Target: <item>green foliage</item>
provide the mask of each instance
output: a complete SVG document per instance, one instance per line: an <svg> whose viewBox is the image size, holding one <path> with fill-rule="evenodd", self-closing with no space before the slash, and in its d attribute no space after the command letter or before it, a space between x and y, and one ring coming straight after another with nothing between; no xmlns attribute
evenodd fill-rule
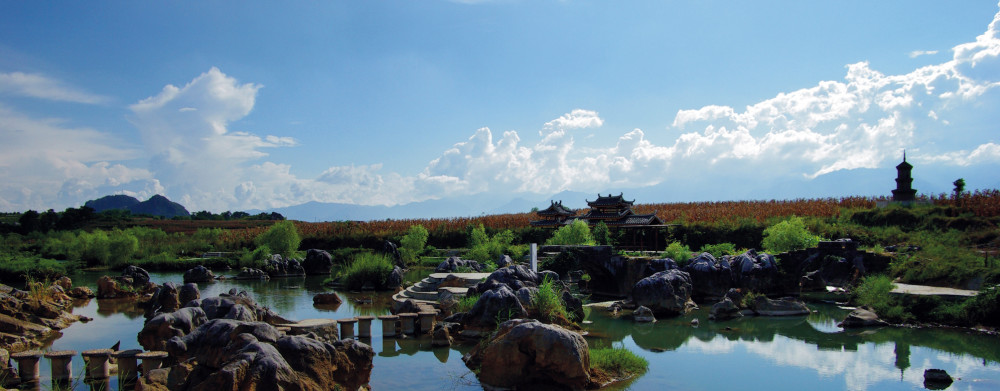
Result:
<svg viewBox="0 0 1000 391"><path fill-rule="evenodd" d="M758 299L762 297L766 297L766 295L751 291L745 294L742 298L741 302L737 303L741 308L756 309L756 303Z"/></svg>
<svg viewBox="0 0 1000 391"><path fill-rule="evenodd" d="M720 243L711 245L707 244L702 246L699 252L707 252L713 255L714 257L719 258L725 255L734 255L738 254L735 245L731 243Z"/></svg>
<svg viewBox="0 0 1000 391"><path fill-rule="evenodd" d="M949 230L944 232L922 231L911 233L907 242L922 247L917 253L897 254L897 258L889 267L894 276L898 276L906 283L940 284L958 286L973 278L982 277L988 282L996 282L1000 277L1000 270L988 267L981 256L971 249L967 241L965 233L957 230Z"/></svg>
<svg viewBox="0 0 1000 391"><path fill-rule="evenodd" d="M460 299L453 308L453 312L456 313L467 312L471 310L481 296L478 294L468 294Z"/></svg>
<svg viewBox="0 0 1000 391"><path fill-rule="evenodd" d="M523 256L524 247L512 245L514 239L514 235L511 230L506 230L496 233L492 236L487 234L482 224L470 230L468 242L470 248L462 257L468 259L475 260L480 263L484 263L488 261L495 261L505 254L509 255L513 258L518 257L518 252Z"/></svg>
<svg viewBox="0 0 1000 391"><path fill-rule="evenodd" d="M539 320L545 323L562 323L562 320L571 320L565 306L560 294L555 287L555 283L549 278L545 278L545 280L539 285L538 290L532 298L531 304L534 308Z"/></svg>
<svg viewBox="0 0 1000 391"><path fill-rule="evenodd" d="M107 245L109 254L108 265L114 267L125 265L133 259L139 248L139 241L135 236L127 232L116 229L109 236Z"/></svg>
<svg viewBox="0 0 1000 391"><path fill-rule="evenodd" d="M890 294L891 290L895 287L890 277L885 275L869 275L862 278L861 283L857 286L853 292L853 301L860 306L866 306L872 309L879 317L892 322L906 322L911 321L915 318L912 313L906 310L899 300Z"/></svg>
<svg viewBox="0 0 1000 391"><path fill-rule="evenodd" d="M601 245L613 245L613 239L610 232L609 228L604 221L599 221L595 226L593 230L593 234L596 244Z"/></svg>
<svg viewBox="0 0 1000 391"><path fill-rule="evenodd" d="M595 245L596 243L588 225L584 220L574 220L571 224L563 226L556 230L552 237L546 241L546 245Z"/></svg>
<svg viewBox="0 0 1000 391"><path fill-rule="evenodd" d="M674 241L669 244L664 251L664 257L674 260L679 266L683 266L687 264L692 257L692 252L689 247L679 242Z"/></svg>
<svg viewBox="0 0 1000 391"><path fill-rule="evenodd" d="M801 217L793 216L793 217L774 225L764 230L764 237L762 243L764 251L774 254L817 246L820 239L817 235L811 234L806 227L805 223Z"/></svg>
<svg viewBox="0 0 1000 391"><path fill-rule="evenodd" d="M429 235L428 231L421 225L411 225L406 234L400 240L400 245L399 250L404 261L408 263L416 262L423 251L426 245Z"/></svg>
<svg viewBox="0 0 1000 391"><path fill-rule="evenodd" d="M238 268L248 267L263 270L267 264L267 260L273 255L272 250L266 245L262 245L250 252L243 253L238 259L237 264Z"/></svg>
<svg viewBox="0 0 1000 391"><path fill-rule="evenodd" d="M67 263L55 260L39 257L38 255L27 253L0 253L0 279L11 281L30 278L39 279L46 279L53 280L59 277L67 274Z"/></svg>
<svg viewBox="0 0 1000 391"><path fill-rule="evenodd" d="M647 371L649 364L647 360L637 355L633 352L623 347L616 348L598 348L590 350L590 367L599 370L617 377L640 374Z"/></svg>
<svg viewBox="0 0 1000 391"><path fill-rule="evenodd" d="M351 264L344 270L342 281L349 289L356 290L360 290L366 283L370 283L377 289L381 289L385 287L394 267L393 261L384 254L366 253L359 253L355 258Z"/></svg>
<svg viewBox="0 0 1000 391"><path fill-rule="evenodd" d="M258 246L267 245L273 252L287 257L292 256L294 251L297 251L301 240L296 228L293 222L286 220L277 222L273 225L265 232L255 239L255 244Z"/></svg>

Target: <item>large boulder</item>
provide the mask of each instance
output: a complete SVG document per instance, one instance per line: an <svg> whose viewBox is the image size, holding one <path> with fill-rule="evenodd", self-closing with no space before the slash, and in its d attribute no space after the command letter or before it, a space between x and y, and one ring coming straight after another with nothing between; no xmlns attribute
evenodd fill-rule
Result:
<svg viewBox="0 0 1000 391"><path fill-rule="evenodd" d="M494 290L501 286L506 286L512 291L516 291L524 287L537 287L541 281L539 275L534 272L529 268L522 265L516 265L500 269L493 272L482 282L477 285L473 290L481 294L491 290Z"/></svg>
<svg viewBox="0 0 1000 391"><path fill-rule="evenodd" d="M267 261L265 265L265 269L271 277L305 276L305 271L301 264L298 260L291 258L286 258L279 254L273 254Z"/></svg>
<svg viewBox="0 0 1000 391"><path fill-rule="evenodd" d="M166 341L173 337L183 336L186 335L199 326L207 321L205 311L197 307L187 307L176 311L167 313L158 313L146 322L137 337L139 343L146 351L164 350L166 345Z"/></svg>
<svg viewBox="0 0 1000 391"><path fill-rule="evenodd" d="M502 323L492 338L479 345L462 358L469 368L479 369L478 378L484 386L500 388L516 388L528 385L535 387L546 385L554 388L585 389L590 383L590 360L588 346L584 338L580 335L556 325L544 324L536 320L516 319Z"/></svg>
<svg viewBox="0 0 1000 391"><path fill-rule="evenodd" d="M446 273L457 272L461 268L467 268L475 272L479 272L482 270L482 266L477 262L473 260L464 260L456 256L452 256L441 262L434 271L437 273Z"/></svg>
<svg viewBox="0 0 1000 391"><path fill-rule="evenodd" d="M338 341L329 343L302 336L285 336L266 323L218 319L205 323L187 336L171 338L165 350L180 364L161 370L168 373L142 377L140 387L145 389L196 390L218 389L239 390L301 390L358 389L366 386L369 381L374 353L370 346L353 340Z"/></svg>
<svg viewBox="0 0 1000 391"><path fill-rule="evenodd" d="M500 256L496 262L496 266L499 268L503 268L515 264L512 258L508 255L505 254Z"/></svg>
<svg viewBox="0 0 1000 391"><path fill-rule="evenodd" d="M149 301L145 302L146 312L146 317L150 318L156 314L162 312L167 313L175 311L180 308L182 303L179 298L179 290L173 282L166 282L155 291Z"/></svg>
<svg viewBox="0 0 1000 391"><path fill-rule="evenodd" d="M326 292L317 294L313 298L313 304L319 306L339 305L343 302L337 293L333 292Z"/></svg>
<svg viewBox="0 0 1000 391"><path fill-rule="evenodd" d="M764 253L757 254L752 248L744 253L730 258L729 260L732 266L734 281L739 289L745 292L755 292L764 293L771 292L779 286L779 271L775 259L772 255Z"/></svg>
<svg viewBox="0 0 1000 391"><path fill-rule="evenodd" d="M183 276L183 283L196 283L211 282L215 280L214 274L208 269L202 265L199 265L195 267L186 271Z"/></svg>
<svg viewBox="0 0 1000 391"><path fill-rule="evenodd" d="M728 290L734 286L734 281L733 272L728 256L718 260L711 253L703 252L691 260L683 269L690 274L692 280L693 296L712 298L717 298L723 296Z"/></svg>
<svg viewBox="0 0 1000 391"><path fill-rule="evenodd" d="M383 247L381 253L393 260L394 264L401 267L405 267L406 266L404 262L396 244L386 239L383 243Z"/></svg>
<svg viewBox="0 0 1000 391"><path fill-rule="evenodd" d="M227 294L214 297L194 299L186 303L184 307L172 312L161 312L157 313L147 320L138 336L140 344L147 350L163 350L165 341L175 336L180 337L188 334L195 328L210 320L221 319L261 322L272 324L282 324L290 322L269 309L258 304L245 292L231 292Z"/></svg>
<svg viewBox="0 0 1000 391"><path fill-rule="evenodd" d="M192 301L200 298L200 291L196 283L186 283L179 288L178 295L178 300L180 305L183 306Z"/></svg>
<svg viewBox="0 0 1000 391"><path fill-rule="evenodd" d="M655 314L671 316L688 312L688 302L691 298L692 284L690 275L686 272L674 269L654 274L639 281L632 289L631 296L636 305L649 307Z"/></svg>
<svg viewBox="0 0 1000 391"><path fill-rule="evenodd" d="M239 273L233 279L242 280L270 280L270 275L262 270L254 268L247 267L243 267Z"/></svg>
<svg viewBox="0 0 1000 391"><path fill-rule="evenodd" d="M512 290L506 286L500 286L499 288L483 293L464 319L469 325L490 328L496 325L498 319L502 320L527 316L526 310Z"/></svg>
<svg viewBox="0 0 1000 391"><path fill-rule="evenodd" d="M316 249L308 249L305 260L302 262L302 266L307 275L321 275L330 274L333 266L332 256L327 251Z"/></svg>
<svg viewBox="0 0 1000 391"><path fill-rule="evenodd" d="M742 317L742 314L739 307L727 296L720 301L714 304L711 309L709 315L709 319L718 321L722 321L735 318Z"/></svg>
<svg viewBox="0 0 1000 391"><path fill-rule="evenodd" d="M567 311L571 315L571 319L577 322L582 322L586 315L583 308L582 300L572 295L568 289L564 289L561 294L561 298Z"/></svg>
<svg viewBox="0 0 1000 391"><path fill-rule="evenodd" d="M385 286L380 288L384 290L394 290L402 286L403 281L404 277L404 271L398 266L394 266L393 270L388 277L385 282Z"/></svg>
<svg viewBox="0 0 1000 391"><path fill-rule="evenodd" d="M122 273L122 277L127 277L132 279L134 285L139 286L144 286L150 281L150 277L148 272L142 268L133 265L129 265L124 269Z"/></svg>

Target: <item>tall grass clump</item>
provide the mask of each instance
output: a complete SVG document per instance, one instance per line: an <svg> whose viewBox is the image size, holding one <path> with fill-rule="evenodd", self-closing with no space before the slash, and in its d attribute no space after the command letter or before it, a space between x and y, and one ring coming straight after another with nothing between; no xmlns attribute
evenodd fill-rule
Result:
<svg viewBox="0 0 1000 391"><path fill-rule="evenodd" d="M539 285L538 290L532 300L532 305L537 313L538 319L545 323L562 323L566 320L570 320L568 312L562 299L555 287L555 283L549 278L547 278Z"/></svg>
<svg viewBox="0 0 1000 391"><path fill-rule="evenodd" d="M765 229L763 235L762 247L766 252L774 254L795 250L809 248L817 246L820 240L819 236L810 233L801 217L793 216L792 217Z"/></svg>
<svg viewBox="0 0 1000 391"><path fill-rule="evenodd" d="M393 261L383 254L367 253L361 253L355 256L353 261L343 272L342 280L345 286L353 290L359 290L369 283L376 289L381 289L385 287L389 278L394 268Z"/></svg>
<svg viewBox="0 0 1000 391"><path fill-rule="evenodd" d="M469 312L474 306L480 297L480 294L468 294L460 299L453 308L453 313Z"/></svg>
<svg viewBox="0 0 1000 391"><path fill-rule="evenodd" d="M639 374L646 372L649 365L648 360L623 347L610 347L606 348L596 348L590 350L590 367L604 372L615 377L622 377Z"/></svg>

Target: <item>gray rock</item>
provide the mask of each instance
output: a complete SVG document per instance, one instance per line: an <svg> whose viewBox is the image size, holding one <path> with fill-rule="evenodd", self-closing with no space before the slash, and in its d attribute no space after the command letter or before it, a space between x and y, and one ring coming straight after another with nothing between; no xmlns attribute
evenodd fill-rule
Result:
<svg viewBox="0 0 1000 391"><path fill-rule="evenodd" d="M271 277L303 276L305 275L305 271L298 260L291 258L286 258L279 254L273 254L266 264L265 269Z"/></svg>
<svg viewBox="0 0 1000 391"><path fill-rule="evenodd" d="M537 287L539 279L538 274L534 273L531 269L521 265L516 265L498 269L490 274L485 281L476 285L475 291L481 294L497 288L502 285L506 286L512 291L516 291L524 287Z"/></svg>
<svg viewBox="0 0 1000 391"><path fill-rule="evenodd" d="M316 249L308 249L305 259L302 263L302 267L307 275L323 275L330 274L333 266L332 256L327 251Z"/></svg>
<svg viewBox="0 0 1000 391"><path fill-rule="evenodd" d="M196 283L186 283L180 287L178 294L178 301L181 306L185 305L189 302L200 298L200 291Z"/></svg>
<svg viewBox="0 0 1000 391"><path fill-rule="evenodd" d="M729 297L725 297L722 301L715 303L710 310L709 319L718 321L722 321L735 318L742 317L740 309Z"/></svg>
<svg viewBox="0 0 1000 391"><path fill-rule="evenodd" d="M131 278L134 286L144 286L150 281L150 277L148 272L142 268L132 265L128 265L123 271L121 276Z"/></svg>
<svg viewBox="0 0 1000 391"><path fill-rule="evenodd" d="M641 306L633 311L633 318L635 322L645 323L650 322L655 322L656 319L653 313L648 307Z"/></svg>
<svg viewBox="0 0 1000 391"><path fill-rule="evenodd" d="M475 272L481 272L483 267L473 260L464 260L456 256L452 256L441 262L434 271L437 273L445 273L456 272L460 268L468 268Z"/></svg>
<svg viewBox="0 0 1000 391"><path fill-rule="evenodd" d="M521 304L512 290L506 286L500 286L499 288L483 293L465 318L465 321L470 322L475 326L486 327L492 327L497 325L498 318L501 321L508 319L519 318L526 316L527 312Z"/></svg>
<svg viewBox="0 0 1000 391"><path fill-rule="evenodd" d="M512 389L527 386L572 389L585 389L590 382L588 345L581 335L555 325L544 324L536 320L515 319L503 323L489 340L475 348L463 357L468 368L479 368L478 379L487 388L494 387Z"/></svg>
<svg viewBox="0 0 1000 391"><path fill-rule="evenodd" d="M215 280L215 277L213 273L202 265L199 265L191 269L190 269L184 273L183 280L184 283L188 283L211 282Z"/></svg>
<svg viewBox="0 0 1000 391"><path fill-rule="evenodd" d="M637 306L645 306L652 310L654 314L658 314L670 316L684 313L688 310L687 303L691 298L692 284L689 274L679 270L674 269L654 274L639 281L633 288L631 293L632 299Z"/></svg>
<svg viewBox="0 0 1000 391"><path fill-rule="evenodd" d="M239 273L233 279L242 280L269 280L270 276L262 270L248 267L243 267Z"/></svg>
<svg viewBox="0 0 1000 391"><path fill-rule="evenodd" d="M850 328L873 327L886 325L886 323L880 319L876 313L864 308L856 308L841 322L837 326L844 328Z"/></svg>
<svg viewBox="0 0 1000 391"><path fill-rule="evenodd" d="M586 316L583 307L582 300L572 295L569 290L562 290L561 299L562 299L567 311L570 315L572 320L578 322L582 322Z"/></svg>
<svg viewBox="0 0 1000 391"><path fill-rule="evenodd" d="M537 283L540 284L546 280L544 279L548 279L554 282L560 281L560 277L558 273L554 271L548 270L543 270L537 274L538 278Z"/></svg>
<svg viewBox="0 0 1000 391"><path fill-rule="evenodd" d="M756 315L763 316L792 316L807 315L811 313L807 306L802 302L791 298L786 298L773 300L763 296L759 296L755 302L753 309Z"/></svg>

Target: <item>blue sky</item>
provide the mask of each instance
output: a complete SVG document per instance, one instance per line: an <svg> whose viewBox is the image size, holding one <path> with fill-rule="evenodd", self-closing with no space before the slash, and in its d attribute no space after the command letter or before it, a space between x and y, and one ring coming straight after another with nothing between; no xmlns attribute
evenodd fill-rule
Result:
<svg viewBox="0 0 1000 391"><path fill-rule="evenodd" d="M949 191L952 179L965 176L970 188L1000 188L999 169L1000 25L996 1L762 2L678 1L622 2L580 1L426 1L304 2L0 2L0 210L61 209L107 194L126 193L143 199L159 192L193 210L228 210L281 207L310 201L389 205L456 196L494 193L549 195L566 190L588 192L709 184L742 191L666 192L658 201L886 194L902 151L929 179L917 189L932 193ZM792 192L779 183L826 184Z"/></svg>

